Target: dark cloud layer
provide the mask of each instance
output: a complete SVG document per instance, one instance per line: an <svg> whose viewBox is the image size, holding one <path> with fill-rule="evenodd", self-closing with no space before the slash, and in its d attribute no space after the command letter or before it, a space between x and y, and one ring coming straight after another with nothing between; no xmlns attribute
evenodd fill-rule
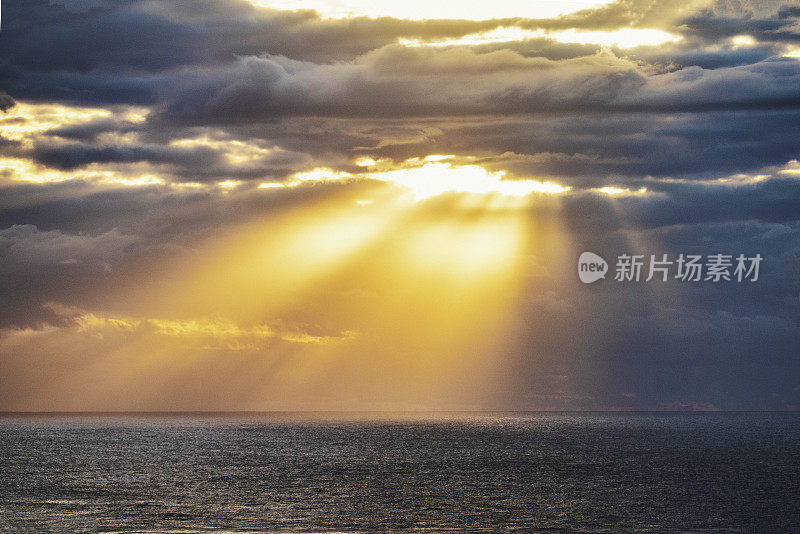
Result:
<svg viewBox="0 0 800 534"><path fill-rule="evenodd" d="M14 107L16 104L14 100L11 96L4 92L0 90L0 111L6 112Z"/></svg>
<svg viewBox="0 0 800 534"><path fill-rule="evenodd" d="M328 138L329 147L319 146L309 134L307 152L326 156L323 165L340 167L358 148L379 148L376 152L409 154L409 144L384 137L366 121L438 119L444 125L440 145L467 145L455 135L448 139L448 122L458 117L507 117L508 126L499 123L494 140L484 128L475 144L461 149L538 155L540 164L516 168L562 176L577 185L580 176L594 174L686 176L717 172L745 172L794 159L794 112L800 105L800 61L777 57L798 34L798 10L778 3L731 6L722 2L698 12L699 4L681 1L658 3L625 1L553 19L508 19L489 21L440 20L416 21L382 18L325 19L310 11L286 12L260 8L244 1L204 2L189 8L168 3L127 1L64 5L41 1L9 3L0 43L7 52L0 63L0 80L14 98L101 105L148 105L153 109L147 124L136 129L151 140L160 131L190 126L226 128L233 137L250 128L295 152L305 152L303 145L283 137L287 120L337 118L361 123L323 122L321 136ZM43 142L32 154L40 162L64 169L96 163L137 162L172 165L175 176L185 178L214 162L214 153L179 154L133 140L128 147L96 141L99 133L130 133L132 126L107 121L57 128L50 134L69 137L81 143L62 147ZM442 40L509 25L551 31L574 29L659 28L683 36L683 42L627 50L561 43L543 38L473 47L413 48L396 45L398 38ZM561 138L562 123L589 121L603 128L593 140ZM280 163L238 174L242 177L284 176L292 167ZM730 37L748 33L757 44L744 47L732 45ZM655 126L679 113L680 129ZM528 115L535 130L519 133L520 116ZM222 178L232 171L213 165L218 171L205 174ZM646 126L644 131L628 131L634 122ZM647 122L634 117L649 113ZM613 163L594 165L599 159Z"/></svg>

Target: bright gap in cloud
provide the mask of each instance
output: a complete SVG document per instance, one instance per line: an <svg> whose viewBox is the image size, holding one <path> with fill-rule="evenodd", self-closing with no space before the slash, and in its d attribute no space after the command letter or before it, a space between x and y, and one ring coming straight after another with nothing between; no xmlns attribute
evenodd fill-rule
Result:
<svg viewBox="0 0 800 534"><path fill-rule="evenodd" d="M409 189L417 200L422 200L451 192L460 193L469 193L483 195L497 194L510 197L523 197L533 193L558 194L569 189L551 182L542 182L534 180L503 180L504 172L489 172L477 165L464 165L460 166L439 162L429 162L421 166L394 170L370 174L371 178L394 183Z"/></svg>
<svg viewBox="0 0 800 534"><path fill-rule="evenodd" d="M264 182L258 187L265 189L296 186L302 183L332 181L352 179L371 179L395 184L409 190L416 201L427 199L447 193L463 193L521 198L534 193L545 194L558 194L566 192L571 189L549 181L525 180L506 180L504 171L490 172L478 165L470 164L462 165L446 162L451 156L432 155L422 160L415 158L393 169L373 168L377 163L369 158L358 163L368 171L359 175L322 168L294 174L289 182Z"/></svg>
<svg viewBox="0 0 800 534"><path fill-rule="evenodd" d="M569 30L557 32L546 32L542 30L529 30L516 27L502 27L486 32L472 34L456 39L427 42L423 40L413 39L400 39L401 44L412 47L427 46L441 47L452 46L474 46L488 44L519 41L528 39L543 38L551 39L558 42L576 44L592 44L604 46L616 46L622 48L631 48L639 46L655 46L670 42L678 42L682 37L661 30L625 28L613 31L587 31Z"/></svg>
<svg viewBox="0 0 800 534"><path fill-rule="evenodd" d="M644 195L648 193L648 189L644 187L640 188L637 190L633 190L629 188L623 188L615 186L606 186L598 189L594 189L595 191L611 196L615 196L619 195L623 196Z"/></svg>
<svg viewBox="0 0 800 534"><path fill-rule="evenodd" d="M757 43L756 39L749 35L737 35L731 39L731 43L736 47L750 47L756 45Z"/></svg>
<svg viewBox="0 0 800 534"><path fill-rule="evenodd" d="M800 59L800 48L791 47L784 53L784 57L787 57Z"/></svg>
<svg viewBox="0 0 800 534"><path fill-rule="evenodd" d="M386 16L398 18L418 20L427 19L454 19L481 20L518 17L531 18L547 18L607 4L607 1L589 0L531 0L524 2L517 0L496 0L492 2L464 2L453 0L444 0L436 2L425 0L296 0L250 0L256 4L270 8L285 10L314 9L326 18L344 18L356 16L381 17Z"/></svg>

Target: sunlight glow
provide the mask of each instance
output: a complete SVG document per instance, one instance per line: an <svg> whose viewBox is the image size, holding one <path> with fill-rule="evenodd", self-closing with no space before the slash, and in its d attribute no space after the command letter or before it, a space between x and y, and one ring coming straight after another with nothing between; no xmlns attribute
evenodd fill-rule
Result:
<svg viewBox="0 0 800 534"><path fill-rule="evenodd" d="M446 161L454 156L440 155L432 155L422 159L414 158L400 164L387 168L383 161L378 162L370 158L362 158L355 163L367 171L362 174L355 174L324 168L319 168L295 174L288 182L265 182L259 185L259 189L271 189L296 186L303 183L363 179L370 179L395 184L410 191L415 201L420 201L448 193L466 193L478 195L495 195L521 198L535 193L552 195L568 192L570 188L548 181L541 181L529 179L505 179L506 173L502 171L490 172L475 164L458 164Z"/></svg>
<svg viewBox="0 0 800 534"><path fill-rule="evenodd" d="M113 170L106 170L94 163L83 169L65 171L53 169L39 165L30 160L19 158L0 158L0 174L3 180L14 182L24 182L38 184L50 184L64 182L72 180L79 180L100 186L119 187L134 187L163 186L175 189L194 189L209 188L209 185L190 182L168 182L162 178L151 174L144 173L134 174Z"/></svg>
<svg viewBox="0 0 800 534"><path fill-rule="evenodd" d="M648 189L644 187L637 190L633 190L628 188L623 188L612 186L606 186L595 190L601 193L611 196L626 195L624 196L639 195L643 195L648 193Z"/></svg>
<svg viewBox="0 0 800 534"><path fill-rule="evenodd" d="M492 210L490 196L477 196L473 209L458 209L458 202L397 202L397 190L372 183L372 192L380 192L364 203L364 188L342 188L320 200L251 222L191 257L186 265L175 265L175 282L156 299L154 316L173 317L188 309L193 315L177 324L154 325L161 331L184 333L194 346L209 335L204 331L231 330L231 334L214 335L213 341L244 349L264 345L247 330L242 334L226 324L193 323L191 317L222 317L233 325L302 324L307 335L335 337L307 341L282 334L275 344L243 363L254 378L253 396L270 399L296 395L305 388L334 388L340 396L356 390L361 395L381 395L370 388L395 392L403 402L416 401L418 391L453 399L448 389L459 372L477 367L489 370L495 364L493 344L503 339L508 317L515 308L515 296L530 272L530 246L537 245L548 251L547 240L561 237L543 225L533 234L528 210ZM418 160L419 167L448 165L439 161ZM490 174L474 165L466 173ZM378 382L362 380L373 369ZM324 181L325 171L305 175Z"/></svg>
<svg viewBox="0 0 800 534"><path fill-rule="evenodd" d="M129 107L115 113L109 110L100 108L74 107L57 104L35 104L17 101L15 106L4 113L0 114L0 136L10 140L22 142L24 146L30 146L30 138L37 134L41 134L59 127L68 125L72 126L83 124L100 119L108 119L115 116L124 121L132 123L140 123L145 120L147 113L146 108Z"/></svg>
<svg viewBox="0 0 800 534"><path fill-rule="evenodd" d="M752 36L748 35L738 35L731 39L732 44L738 47L749 47L755 45L757 42Z"/></svg>
<svg viewBox="0 0 800 534"><path fill-rule="evenodd" d="M502 27L487 32L477 33L458 38L438 41L427 41L416 39L402 39L398 41L405 46L415 47L424 46L440 47L455 46L473 46L516 41L522 41L528 39L544 38L564 43L587 44L592 44L604 46L615 46L621 48L631 48L639 46L654 46L670 42L679 42L683 37L660 30L647 29L624 28L613 31L590 31L568 30L556 32L546 32L542 30L530 30L517 27Z"/></svg>
<svg viewBox="0 0 800 534"><path fill-rule="evenodd" d="M496 0L492 2L462 2L451 0L432 2L425 0L381 0L377 1L363 0L250 0L255 4L274 9L286 10L313 9L325 18L340 18L357 16L378 17L391 17L416 20L431 19L485 20L495 18L511 18L515 17L536 18L547 18L599 6L609 2L594 0L532 0L525 2L514 0Z"/></svg>
<svg viewBox="0 0 800 534"><path fill-rule="evenodd" d="M222 189L225 190L229 190L233 189L237 187L241 184L241 182L237 180L224 180L226 181L221 181L216 184Z"/></svg>
<svg viewBox="0 0 800 534"><path fill-rule="evenodd" d="M800 59L800 48L798 47L790 47L782 56L787 57Z"/></svg>
<svg viewBox="0 0 800 534"><path fill-rule="evenodd" d="M305 182L328 181L340 180L354 177L351 173L337 171L327 168L318 168L310 171L301 172L293 174L293 179L297 182Z"/></svg>
<svg viewBox="0 0 800 534"><path fill-rule="evenodd" d="M681 36L655 29L622 28L614 31L587 31L569 30L558 32L553 32L548 35L555 40L562 43L593 44L605 46L617 46L621 48L631 48L639 46L656 46L671 42L678 42L682 40Z"/></svg>
<svg viewBox="0 0 800 534"><path fill-rule="evenodd" d="M514 219L504 218L480 220L474 223L455 222L446 220L432 223L421 232L415 234L403 249L412 262L414 270L442 270L452 282L455 278L461 283L468 283L470 279L496 276L513 265L515 256L523 245L523 236L521 227Z"/></svg>
<svg viewBox="0 0 800 534"><path fill-rule="evenodd" d="M541 30L530 30L517 27L501 27L490 31L471 34L457 39L449 39L438 41L428 41L417 39L399 39L400 44L411 47L429 46L434 47L461 46L473 46L497 43L520 41L528 39L545 37L547 34Z"/></svg>
<svg viewBox="0 0 800 534"><path fill-rule="evenodd" d="M237 165L241 165L254 162L274 154L282 150L278 148L267 148L236 140L218 140L212 139L207 136L203 136L195 139L186 139L174 140L170 142L170 146L175 146L188 148L205 147L223 152L230 164Z"/></svg>
<svg viewBox="0 0 800 534"><path fill-rule="evenodd" d="M617 195L621 194L625 192L625 190L617 187L607 186L606 187L600 188L599 191L605 194L610 195Z"/></svg>
<svg viewBox="0 0 800 534"><path fill-rule="evenodd" d="M263 342L269 340L282 340L290 343L313 344L319 345L352 339L357 336L357 332L343 332L339 335L331 336L312 335L299 329L283 329L263 324L257 324L245 327L227 320L206 318L186 320L174 320L161 318L114 316L103 315L79 310L73 310L55 303L47 303L46 306L65 316L65 311L76 313L71 319L78 331L95 335L102 335L111 331L139 332L144 331L157 336L165 336L183 339L183 343L200 344L206 348L210 346L218 346L233 350L257 349L263 346Z"/></svg>
<svg viewBox="0 0 800 534"><path fill-rule="evenodd" d="M164 185L165 181L157 176L149 175L136 176L118 175L109 175L99 180L99 183L109 185L118 185L126 187L137 187L159 185Z"/></svg>
<svg viewBox="0 0 800 534"><path fill-rule="evenodd" d="M570 189L551 182L542 182L534 180L504 180L505 171L489 172L477 165L456 165L438 162L428 162L419 167L394 170L371 174L370 177L383 181L392 182L409 189L418 201L451 192L460 193L470 193L482 195L497 194L504 196L523 197L532 193L557 194L566 192Z"/></svg>
<svg viewBox="0 0 800 534"><path fill-rule="evenodd" d="M796 160L791 160L786 164L785 168L779 171L780 174L796 175L800 175L800 161Z"/></svg>
<svg viewBox="0 0 800 534"><path fill-rule="evenodd" d="M114 114L110 111L98 108L79 108L66 106L58 104L30 104L23 102L17 102L15 106L6 112L0 115L0 136L10 140L23 141L29 136L41 133L61 126L86 123L96 119L109 118Z"/></svg>
<svg viewBox="0 0 800 534"><path fill-rule="evenodd" d="M112 171L90 170L60 171L37 165L30 160L19 158L0 158L0 173L7 179L11 181L26 182L42 184L51 183L57 183L75 179L89 179L103 183L117 183L124 184L138 179Z"/></svg>

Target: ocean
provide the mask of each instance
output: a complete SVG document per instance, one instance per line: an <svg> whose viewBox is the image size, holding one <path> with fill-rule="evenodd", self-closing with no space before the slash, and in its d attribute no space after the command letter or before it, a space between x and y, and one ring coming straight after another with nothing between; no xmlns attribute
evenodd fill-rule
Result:
<svg viewBox="0 0 800 534"><path fill-rule="evenodd" d="M703 532L800 532L800 413L594 413L382 414L379 421L368 414L264 414L0 415L0 532L136 532L181 533L214 532Z"/></svg>

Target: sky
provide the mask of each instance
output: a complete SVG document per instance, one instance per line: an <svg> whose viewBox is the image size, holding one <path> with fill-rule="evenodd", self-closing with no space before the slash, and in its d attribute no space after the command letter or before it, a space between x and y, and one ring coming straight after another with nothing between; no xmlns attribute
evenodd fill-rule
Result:
<svg viewBox="0 0 800 534"><path fill-rule="evenodd" d="M0 411L373 410L795 410L800 397L800 4L781 1L731 0L504 1L486 2L215 0L6 0L0 32ZM730 255L730 279L680 279L678 257ZM606 278L584 284L579 277L579 256L587 250L607 261ZM641 255L642 279L617 279L619 259ZM760 259L758 276L736 280L737 256ZM651 262L665 257L672 270L647 280Z"/></svg>

